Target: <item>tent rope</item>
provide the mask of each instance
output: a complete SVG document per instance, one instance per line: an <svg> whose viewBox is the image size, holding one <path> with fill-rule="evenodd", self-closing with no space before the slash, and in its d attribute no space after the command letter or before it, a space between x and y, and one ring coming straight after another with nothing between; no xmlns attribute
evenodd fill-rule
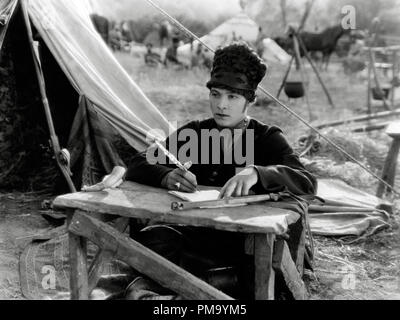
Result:
<svg viewBox="0 0 400 320"><path fill-rule="evenodd" d="M322 138L329 144L342 153L349 159L358 165L383 184L397 195L400 196L400 193L392 186L372 171L366 166L352 156L341 147L323 134L317 129L310 124L303 118L294 111L287 106L276 98L264 88L260 84L257 88L276 103L282 107L288 112L305 125L315 133ZM171 21L175 25L182 31L196 40L213 53L215 53L215 50L206 44L197 36L183 25L176 19L158 5L151 0L146 0L147 2L159 11Z"/></svg>

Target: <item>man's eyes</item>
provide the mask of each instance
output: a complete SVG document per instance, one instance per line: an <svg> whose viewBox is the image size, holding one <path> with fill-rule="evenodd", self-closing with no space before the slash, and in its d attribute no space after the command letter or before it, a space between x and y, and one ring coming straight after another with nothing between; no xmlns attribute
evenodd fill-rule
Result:
<svg viewBox="0 0 400 320"><path fill-rule="evenodd" d="M213 97L220 97L221 95L220 93L216 92L212 92L209 94ZM230 94L226 97L228 97L228 99L236 99L239 97L236 95Z"/></svg>

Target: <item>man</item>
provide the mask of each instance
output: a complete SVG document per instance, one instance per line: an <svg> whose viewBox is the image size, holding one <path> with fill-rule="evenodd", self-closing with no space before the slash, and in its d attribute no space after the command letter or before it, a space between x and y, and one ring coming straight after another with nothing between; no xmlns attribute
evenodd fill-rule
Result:
<svg viewBox="0 0 400 320"><path fill-rule="evenodd" d="M169 40L171 30L171 26L168 20L164 20L161 24L159 28L159 32L160 44L161 47L164 47L164 42Z"/></svg>
<svg viewBox="0 0 400 320"><path fill-rule="evenodd" d="M116 51L121 50L122 33L120 28L121 27L117 26L115 28L110 31L109 38L110 46L112 50L112 51Z"/></svg>
<svg viewBox="0 0 400 320"><path fill-rule="evenodd" d="M248 110L255 102L257 87L265 75L267 68L257 53L244 43L234 43L216 51L211 72L211 79L207 82L212 118L201 121L193 121L180 128L166 140L165 146L183 162L189 159L192 163L189 171L178 168L174 164L162 163L153 163L155 158L160 159L160 150L155 149L137 154L129 166L126 179L153 186L186 192L194 192L198 185L221 187L219 198L245 196L251 193L261 194L286 190L298 195L314 195L316 191L316 180L302 165L278 127L266 125L248 116ZM228 268L232 266L237 269L237 282L243 285L251 282L250 259L241 252L245 235L200 228L180 226L152 225L143 229L134 237L141 243L198 276L207 279L207 270L223 267ZM127 298L138 299L155 297L159 293L166 294L164 289L160 288L149 279L139 277L128 287ZM251 288L237 291L231 286L231 293L241 297L251 294ZM181 149L189 150L194 154L187 158ZM209 139L216 136L222 140L214 139L210 145ZM169 292L169 297L174 297L174 293Z"/></svg>
<svg viewBox="0 0 400 320"><path fill-rule="evenodd" d="M152 51L153 46L151 43L147 43L149 44L146 44L147 51L144 57L145 63L147 65L152 67L156 67L162 64L161 57L159 54Z"/></svg>
<svg viewBox="0 0 400 320"><path fill-rule="evenodd" d="M176 36L175 35L172 39L172 43L170 47L168 47L166 54L164 63L166 66L171 65L181 66L183 64L178 60L177 55L177 50L179 46L179 38Z"/></svg>

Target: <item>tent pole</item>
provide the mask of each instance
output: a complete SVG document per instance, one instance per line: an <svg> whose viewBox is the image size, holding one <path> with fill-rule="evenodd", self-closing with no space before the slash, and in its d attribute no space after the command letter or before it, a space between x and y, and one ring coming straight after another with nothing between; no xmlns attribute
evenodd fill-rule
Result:
<svg viewBox="0 0 400 320"><path fill-rule="evenodd" d="M318 71L311 59L307 50L301 38L302 37L299 37L297 38L301 48L303 49L304 53L305 56L308 61L309 62L317 77L317 78L321 85L325 94L326 94L328 101L332 108L335 108L335 106L331 97L323 81L322 80Z"/></svg>
<svg viewBox="0 0 400 320"><path fill-rule="evenodd" d="M392 53L392 78L391 95L391 107L394 108L395 108L394 98L395 84L396 69L397 59L397 52L394 50Z"/></svg>
<svg viewBox="0 0 400 320"><path fill-rule="evenodd" d="M313 116L309 102L308 92L308 88L306 88L306 83L304 73L304 69L302 66L300 53L298 41L296 34L293 37L294 50L298 60L300 73L302 82L303 83L306 100L309 116L309 121L313 121Z"/></svg>
<svg viewBox="0 0 400 320"><path fill-rule="evenodd" d="M32 31L30 24L26 0L21 0L21 6L26 27L27 31L34 64L39 86L41 96L46 118L48 124L50 135L50 141L55 157L57 163L62 172L68 184L69 188L71 192L76 192L76 189L74 185L70 176L71 174L69 168L65 162L65 160L62 155L60 147L58 138L55 131L51 113L49 104L46 93L44 77L42 71L39 58L38 53L35 52L35 45L33 40Z"/></svg>
<svg viewBox="0 0 400 320"><path fill-rule="evenodd" d="M372 90L371 81L372 65L372 61L370 57L369 56L368 69L368 78L367 95L367 107L368 115L370 115L372 111L371 110L371 88Z"/></svg>
<svg viewBox="0 0 400 320"><path fill-rule="evenodd" d="M283 79L279 89L276 96L279 100L279 98L280 94L283 88L289 74L294 60L294 55L292 55L290 62Z"/></svg>
<svg viewBox="0 0 400 320"><path fill-rule="evenodd" d="M312 7L314 2L314 0L310 0L312 1L307 2L305 11L303 15L299 26L297 32L300 32L301 30L304 26L307 20ZM276 97L279 99L280 94L283 88L288 76L291 69L292 64L294 59L295 59L295 54L293 54L287 70L284 77ZM300 62L300 60L297 56L296 58L296 66L298 66Z"/></svg>

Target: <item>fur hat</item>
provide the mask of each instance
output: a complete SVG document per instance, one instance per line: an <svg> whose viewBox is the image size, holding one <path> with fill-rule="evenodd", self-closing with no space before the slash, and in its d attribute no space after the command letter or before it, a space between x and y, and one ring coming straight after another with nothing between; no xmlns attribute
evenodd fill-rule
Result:
<svg viewBox="0 0 400 320"><path fill-rule="evenodd" d="M248 101L253 102L255 98L255 93L258 85L266 74L267 66L254 50L249 47L246 43L240 42L236 42L219 49L215 53L211 74L211 78L206 85L209 89L216 87L230 90L244 96Z"/></svg>

